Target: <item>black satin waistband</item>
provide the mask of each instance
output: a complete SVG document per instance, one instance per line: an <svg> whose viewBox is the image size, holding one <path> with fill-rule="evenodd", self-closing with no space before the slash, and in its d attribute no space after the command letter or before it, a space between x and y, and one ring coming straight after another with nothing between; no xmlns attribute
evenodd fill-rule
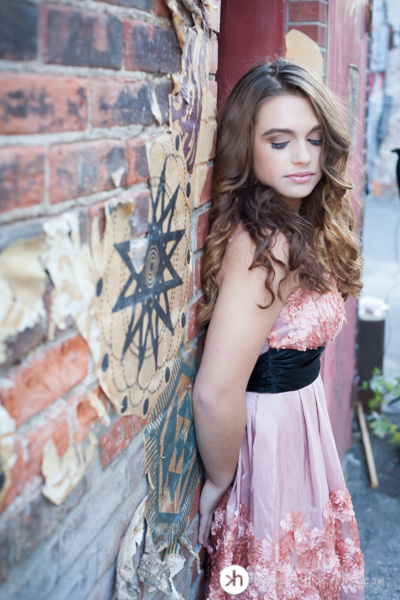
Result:
<svg viewBox="0 0 400 600"><path fill-rule="evenodd" d="M266 352L259 356L251 375L247 387L247 391L262 393L277 393L298 390L311 384L318 377L320 369L320 357L324 349L323 345L316 349L308 349L304 351L300 351L295 349L277 349L271 348Z"/></svg>

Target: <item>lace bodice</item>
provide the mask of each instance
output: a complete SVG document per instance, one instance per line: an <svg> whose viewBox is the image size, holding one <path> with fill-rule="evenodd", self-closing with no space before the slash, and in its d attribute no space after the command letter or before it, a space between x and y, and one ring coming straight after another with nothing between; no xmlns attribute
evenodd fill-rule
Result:
<svg viewBox="0 0 400 600"><path fill-rule="evenodd" d="M297 288L288 298L273 326L262 350L263 353L270 348L306 350L308 348L314 349L325 345L336 337L340 330L345 319L344 301L339 291L332 291L322 294L318 292L306 291Z"/></svg>

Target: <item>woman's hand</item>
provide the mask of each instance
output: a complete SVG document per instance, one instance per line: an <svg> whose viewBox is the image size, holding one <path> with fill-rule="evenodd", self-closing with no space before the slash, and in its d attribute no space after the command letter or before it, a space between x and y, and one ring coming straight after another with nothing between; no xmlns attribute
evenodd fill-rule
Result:
<svg viewBox="0 0 400 600"><path fill-rule="evenodd" d="M208 544L213 513L228 488L219 488L214 485L209 478L207 478L201 492L200 501L200 521L198 538L200 543L205 546Z"/></svg>

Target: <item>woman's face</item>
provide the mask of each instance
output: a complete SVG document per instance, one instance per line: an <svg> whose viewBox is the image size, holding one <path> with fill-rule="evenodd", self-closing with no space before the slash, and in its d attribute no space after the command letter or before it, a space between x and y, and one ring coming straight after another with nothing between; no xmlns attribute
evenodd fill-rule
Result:
<svg viewBox="0 0 400 600"><path fill-rule="evenodd" d="M267 101L260 109L258 113L255 128L253 155L253 168L256 178L262 183L275 189L285 203L298 212L301 204L301 200L310 194L321 178L322 174L320 163L322 144L322 135L319 121L309 101L305 97L296 95L285 95L275 97Z"/></svg>

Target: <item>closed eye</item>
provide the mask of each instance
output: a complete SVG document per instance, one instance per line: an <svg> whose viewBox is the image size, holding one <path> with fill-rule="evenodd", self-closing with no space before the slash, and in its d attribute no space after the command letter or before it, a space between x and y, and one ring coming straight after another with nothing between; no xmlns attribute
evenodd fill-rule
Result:
<svg viewBox="0 0 400 600"><path fill-rule="evenodd" d="M289 142L285 141L287 142L271 142L271 147L274 149L281 149L285 148L288 144Z"/></svg>
<svg viewBox="0 0 400 600"><path fill-rule="evenodd" d="M309 139L308 141L313 145L317 146L321 146L322 144L322 139L317 140L315 139Z"/></svg>

